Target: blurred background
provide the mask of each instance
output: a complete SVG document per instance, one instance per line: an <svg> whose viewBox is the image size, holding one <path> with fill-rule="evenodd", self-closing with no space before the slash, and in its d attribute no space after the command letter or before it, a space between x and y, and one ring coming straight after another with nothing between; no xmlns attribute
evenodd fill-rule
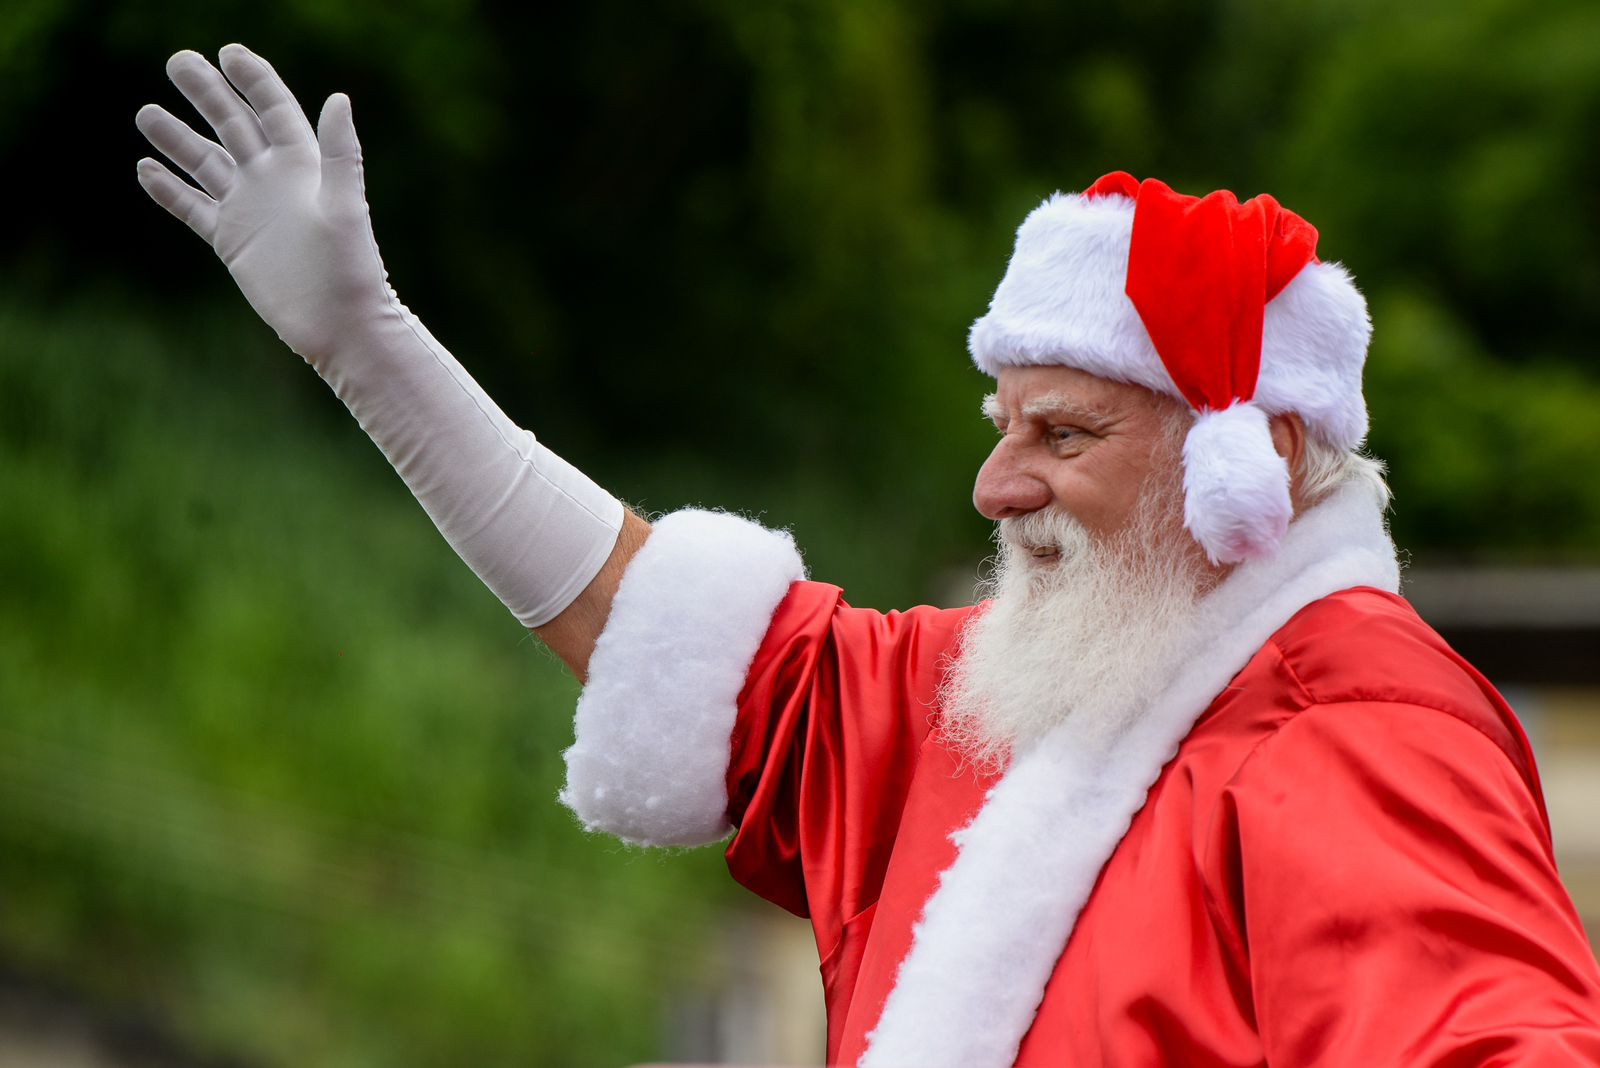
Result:
<svg viewBox="0 0 1600 1068"><path fill-rule="evenodd" d="M1368 294L1377 328L1367 376L1374 451L1392 464L1395 529L1419 608L1511 696L1540 750L1563 870L1593 933L1600 921L1600 130L1600 8L1587 0L1346 0L1090 5L933 0L520 4L467 0L167 0L159 4L10 0L0 10L0 148L12 191L0 248L0 1065L618 1065L657 1058L814 1063L821 1057L820 997L807 925L734 889L715 849L657 856L586 838L555 801L577 685L457 560L328 389L254 317L211 252L136 186L134 111L148 100L193 117L162 71L170 52L240 41L269 57L312 113L330 91L352 94L377 234L396 289L516 419L640 509L724 505L794 529L814 576L842 584L853 603L887 608L967 597L988 541L969 489L991 439L963 342L1004 268L1016 223L1043 197L1121 168L1191 191L1271 192L1322 230L1321 256L1347 263Z"/></svg>

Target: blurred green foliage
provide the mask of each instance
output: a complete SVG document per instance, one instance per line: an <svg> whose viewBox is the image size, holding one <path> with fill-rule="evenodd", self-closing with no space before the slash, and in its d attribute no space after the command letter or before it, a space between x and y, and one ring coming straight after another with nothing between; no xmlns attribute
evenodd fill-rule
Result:
<svg viewBox="0 0 1600 1068"><path fill-rule="evenodd" d="M577 685L460 568L357 428L330 432L233 360L265 366L280 355L263 341L241 342L234 317L202 313L175 324L102 296L43 314L0 303L0 328L8 339L0 386L8 404L0 482L0 619L0 852L5 870L0 945L11 965L67 975L110 1003L131 1001L174 1022L198 1046L277 1064L612 1063L653 1055L660 1037L656 997L703 972L715 853L666 862L588 840L554 800ZM157 371L175 343L228 358L183 379Z"/></svg>
<svg viewBox="0 0 1600 1068"><path fill-rule="evenodd" d="M656 861L584 840L553 802L575 686L474 582L316 377L254 320L209 252L137 189L135 109L151 99L188 114L160 67L170 52L240 40L271 58L311 111L335 89L353 94L377 232L397 289L515 417L627 499L655 510L702 502L754 512L796 531L814 576L843 584L857 603L887 605L948 595L984 553L987 528L966 502L989 438L963 339L1003 269L1016 222L1045 195L1121 167L1193 191L1270 192L1321 227L1323 256L1347 263L1369 296L1377 328L1368 377L1374 451L1392 463L1397 540L1416 557L1595 560L1600 539L1600 382L1591 365L1600 307L1600 10L1587 0L1186 2L1090 7L977 0L801 0L545 6L454 0L121 3L15 0L0 11L0 149L18 183L0 267L0 856L6 858L0 953L175 1019L198 1044L274 1064L615 1063L655 1053L664 992L704 967L698 937L725 888L713 853Z"/></svg>

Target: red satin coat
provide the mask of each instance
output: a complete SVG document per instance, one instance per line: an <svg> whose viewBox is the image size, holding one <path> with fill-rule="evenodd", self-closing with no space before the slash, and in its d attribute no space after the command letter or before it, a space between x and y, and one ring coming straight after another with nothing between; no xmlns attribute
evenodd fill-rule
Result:
<svg viewBox="0 0 1600 1068"><path fill-rule="evenodd" d="M1539 781L1525 738L1502 698L1396 596L1361 587L1306 606L1265 645L1196 723L1107 864L1075 927L1019 1053L1019 1065L1440 1066L1600 1064L1600 971L1555 868ZM830 1064L855 1064L912 942L912 925L956 851L948 836L975 814L988 787L929 737L935 690L968 609L879 613L847 607L834 586L806 582L792 586L763 640L742 693L727 782L736 835L726 853L733 876L759 894L812 921L823 963Z"/></svg>

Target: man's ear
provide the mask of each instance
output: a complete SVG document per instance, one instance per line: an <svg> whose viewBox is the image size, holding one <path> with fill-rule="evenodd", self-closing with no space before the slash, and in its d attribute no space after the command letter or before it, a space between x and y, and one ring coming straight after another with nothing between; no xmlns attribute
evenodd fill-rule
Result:
<svg viewBox="0 0 1600 1068"><path fill-rule="evenodd" d="M1305 429L1302 419L1295 413L1285 413L1270 417L1269 428L1275 450L1283 457L1291 476L1291 497L1298 506L1302 481L1302 467L1305 449Z"/></svg>

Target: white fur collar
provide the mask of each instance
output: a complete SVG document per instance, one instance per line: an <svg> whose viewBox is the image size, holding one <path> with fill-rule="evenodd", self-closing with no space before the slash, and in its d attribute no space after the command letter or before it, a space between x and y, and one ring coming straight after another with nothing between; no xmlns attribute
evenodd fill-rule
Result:
<svg viewBox="0 0 1600 1068"><path fill-rule="evenodd" d="M1202 712L1275 632L1304 606L1343 589L1366 584L1396 593L1400 580L1393 547L1370 489L1349 485L1296 520L1273 557L1243 564L1202 603L1204 633L1213 635L1177 672L1143 717L1118 737L1096 737L1073 721L1062 724L1008 769L972 822L952 836L960 851L926 905L861 1065L865 1068L950 1065L965 1068L1012 1066L1053 969L1100 872L1142 806L1150 789Z"/></svg>

